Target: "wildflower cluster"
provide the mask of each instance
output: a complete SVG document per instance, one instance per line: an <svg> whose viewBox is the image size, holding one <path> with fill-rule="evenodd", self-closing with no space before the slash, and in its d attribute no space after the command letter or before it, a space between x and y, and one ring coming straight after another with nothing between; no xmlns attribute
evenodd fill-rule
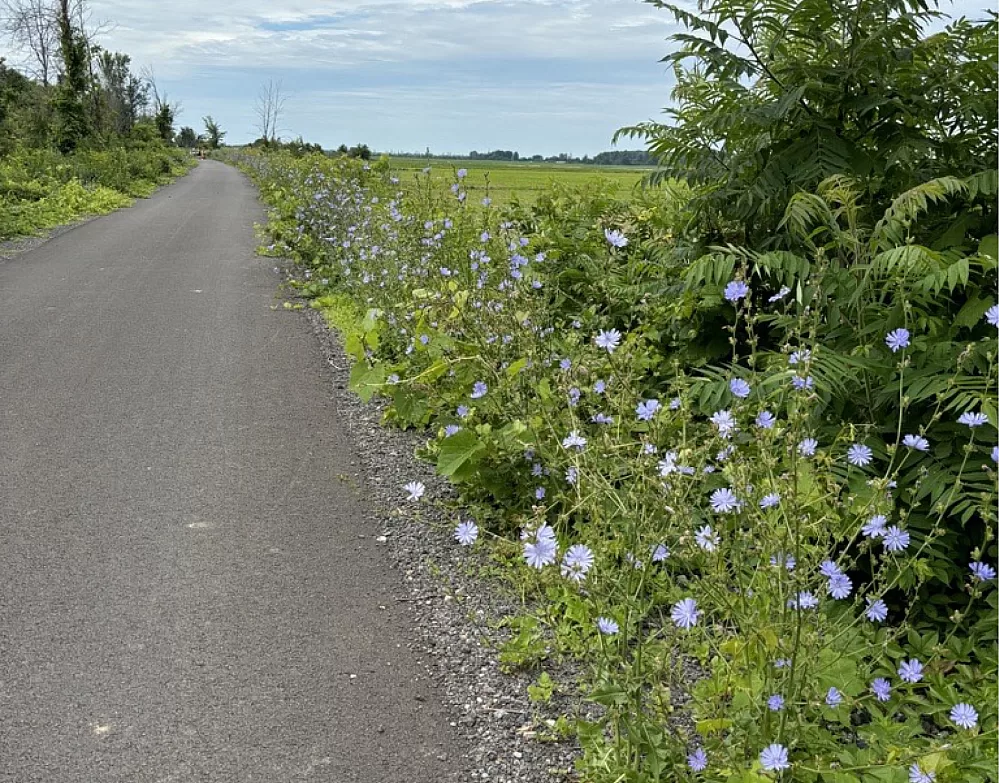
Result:
<svg viewBox="0 0 999 783"><path fill-rule="evenodd" d="M461 488L479 516L455 521L455 546L482 546L481 528L514 537L520 578L537 590L543 620L559 648L592 664L591 698L605 708L596 724L579 729L586 771L594 780L758 781L985 781L994 762L996 731L995 586L996 420L978 397L958 406L941 403L910 429L904 402L889 425L833 420L826 348L816 335L823 324L817 279L802 281L815 300L791 297L789 284L762 291L738 270L716 286L713 305L726 315L732 361L701 373L663 360L660 344L665 327L618 322L560 290L562 256L492 206L470 205L463 175L442 192L420 176L403 187L379 171L342 160L293 169L285 160L257 160L261 186L294 194L279 234L311 264L303 290L341 321L354 359L353 385L361 394L381 393L391 400L390 419L403 426L430 426L438 434L427 453ZM893 324L870 335L865 350L892 368L871 398L905 399L911 353L927 338L914 326ZM641 239L621 223L596 222L577 240L610 267L641 251ZM985 361L966 363L996 391L994 305L972 326ZM931 595L942 549L963 554L943 576L960 592L960 603ZM957 481L938 486L938 460L960 452ZM762 351L757 331L761 324L782 329L783 343ZM968 542L955 546L950 525L953 517L963 518ZM399 496L418 502L426 489L414 481ZM922 601L944 607L943 617L923 609ZM675 720L681 706L694 722Z"/></svg>

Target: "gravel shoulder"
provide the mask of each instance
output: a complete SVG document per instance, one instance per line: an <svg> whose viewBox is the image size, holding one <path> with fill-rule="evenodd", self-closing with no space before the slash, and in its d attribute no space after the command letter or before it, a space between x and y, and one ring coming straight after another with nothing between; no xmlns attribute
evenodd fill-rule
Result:
<svg viewBox="0 0 999 783"><path fill-rule="evenodd" d="M460 514L454 489L414 452L427 442L427 433L385 427L380 424L386 406L377 397L365 405L348 387L350 362L335 331L328 327L321 314L306 305L302 312L311 324L329 368L334 401L341 422L348 422L348 437L355 447L361 468L359 476L381 527L376 540L385 547L407 593L399 599L408 607L414 634L413 643L424 666L445 691L452 723L470 749L468 779L515 783L543 783L576 779L573 763L578 751L573 742L544 740L557 716L580 708L579 698L573 694L560 693L547 705L532 704L526 691L540 672L505 673L498 664L499 649L508 636L503 620L521 613L520 599L481 574L489 565L489 557L479 546L472 550L458 546L451 535ZM420 504L403 504L403 484L416 480L425 483L428 492ZM545 668L558 683L574 683L576 674L568 663L553 664Z"/></svg>

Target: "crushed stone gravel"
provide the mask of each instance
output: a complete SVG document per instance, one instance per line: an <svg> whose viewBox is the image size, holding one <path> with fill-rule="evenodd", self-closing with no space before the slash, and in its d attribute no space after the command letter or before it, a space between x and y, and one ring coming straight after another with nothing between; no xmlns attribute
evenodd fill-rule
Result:
<svg viewBox="0 0 999 783"><path fill-rule="evenodd" d="M590 709L571 688L579 676L570 661L554 662L545 669L556 683L567 685L546 705L533 704L526 688L537 680L539 672L502 672L497 655L510 632L500 625L503 620L521 613L521 603L476 573L488 560L479 550L461 547L453 540L456 494L451 486L414 453L429 440L425 432L391 429L380 425L386 405L376 398L365 404L348 387L350 363L337 334L317 311L304 304L302 311L316 335L329 368L333 397L355 445L361 470L355 478L360 489L371 502L380 527L371 531L371 545L384 547L405 594L397 599L408 607L411 618L412 642L429 674L442 685L454 725L470 749L466 770L456 771L455 781L493 781L497 783L543 783L578 780L573 764L580 752L574 740L552 740L551 728L559 714L587 714ZM402 486L412 480L424 483L428 491L420 503L407 503ZM294 267L274 267L286 279L293 274Z"/></svg>

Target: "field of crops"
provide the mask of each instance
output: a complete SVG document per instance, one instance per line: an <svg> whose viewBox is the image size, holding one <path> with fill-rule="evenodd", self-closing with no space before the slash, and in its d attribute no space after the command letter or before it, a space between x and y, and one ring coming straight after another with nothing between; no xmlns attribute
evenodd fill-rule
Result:
<svg viewBox="0 0 999 783"><path fill-rule="evenodd" d="M453 182L458 169L465 169L468 173L463 185L474 203L488 196L496 204L509 203L514 197L523 202L533 202L538 194L549 188L555 182L573 186L592 186L610 194L621 196L628 194L652 169L634 166L597 166L593 165L473 160L391 157L390 164L403 185L411 183L429 165L432 179L439 182Z"/></svg>

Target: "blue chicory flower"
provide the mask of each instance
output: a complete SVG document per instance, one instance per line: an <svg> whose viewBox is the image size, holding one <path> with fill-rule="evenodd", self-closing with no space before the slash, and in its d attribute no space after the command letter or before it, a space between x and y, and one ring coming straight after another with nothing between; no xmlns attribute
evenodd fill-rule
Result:
<svg viewBox="0 0 999 783"><path fill-rule="evenodd" d="M732 394L738 398L743 399L749 396L751 392L751 388L749 383L743 379L739 378L735 378L730 381L729 387Z"/></svg>
<svg viewBox="0 0 999 783"><path fill-rule="evenodd" d="M903 438L902 445L920 451L927 451L929 448L929 443L927 439L921 436L913 434L906 434Z"/></svg>
<svg viewBox="0 0 999 783"><path fill-rule="evenodd" d="M728 283L724 290L724 295L725 299L733 303L747 296L750 292L749 286L743 281L733 280Z"/></svg>
<svg viewBox="0 0 999 783"><path fill-rule="evenodd" d="M776 417L768 411L761 411L756 418L755 423L758 428L765 429L772 429L776 422Z"/></svg>
<svg viewBox="0 0 999 783"><path fill-rule="evenodd" d="M574 544L568 548L563 558L561 568L562 576L573 581L579 582L583 581L594 562L594 554L590 548L581 544Z"/></svg>
<svg viewBox="0 0 999 783"><path fill-rule="evenodd" d="M598 347L606 349L611 354L619 345L622 338L622 334L617 329L601 330L593 340Z"/></svg>
<svg viewBox="0 0 999 783"><path fill-rule="evenodd" d="M960 415L958 419L958 423L963 424L971 428L975 428L983 425L989 422L989 418L986 414L978 412L965 412Z"/></svg>
<svg viewBox="0 0 999 783"><path fill-rule="evenodd" d="M473 390L469 395L471 399L479 399L485 396L488 391L488 387L486 383L481 381L476 381L473 386Z"/></svg>
<svg viewBox="0 0 999 783"><path fill-rule="evenodd" d="M789 608L800 610L809 610L818 607L818 599L809 591L799 591L797 595L788 600L787 604Z"/></svg>
<svg viewBox="0 0 999 783"><path fill-rule="evenodd" d="M729 410L720 410L711 415L710 420L717 428L720 436L724 438L730 437L733 433L737 431L737 426L735 418Z"/></svg>
<svg viewBox="0 0 999 783"><path fill-rule="evenodd" d="M715 513L727 513L738 510L741 507L742 503L730 488L724 488L713 491L710 497L710 502L712 509Z"/></svg>
<svg viewBox="0 0 999 783"><path fill-rule="evenodd" d="M604 234L607 242L612 246L616 248L622 248L628 245L628 240L620 230L605 229Z"/></svg>
<svg viewBox="0 0 999 783"><path fill-rule="evenodd" d="M978 714L974 707L966 703L959 703L952 708L949 716L952 721L961 728L966 729L971 729L975 727L978 721Z"/></svg>
<svg viewBox="0 0 999 783"><path fill-rule="evenodd" d="M875 678L870 685L870 689L878 701L884 702L889 700L891 696L891 684L886 678Z"/></svg>
<svg viewBox="0 0 999 783"><path fill-rule="evenodd" d="M864 444L852 444L847 451L847 459L850 464L857 467L863 467L869 464L872 460L873 456L873 452L871 448Z"/></svg>
<svg viewBox="0 0 999 783"><path fill-rule="evenodd" d="M671 619L676 627L686 630L688 630L696 625L698 620L699 613L695 599L689 598L685 598L673 605L671 612Z"/></svg>
<svg viewBox="0 0 999 783"><path fill-rule="evenodd" d="M837 600L842 600L848 597L852 591L852 581L848 575L840 573L830 577L828 582L827 589L830 596Z"/></svg>
<svg viewBox="0 0 999 783"><path fill-rule="evenodd" d="M534 541L525 542L524 547L523 556L528 565L539 570L554 563L557 557L557 544L555 540L547 537L539 537Z"/></svg>
<svg viewBox="0 0 999 783"><path fill-rule="evenodd" d="M923 664L917 659L910 659L912 660L903 661L899 667L898 674L902 681L912 684L918 682L923 679Z"/></svg>
<svg viewBox="0 0 999 783"><path fill-rule="evenodd" d="M825 577L830 578L842 573L840 566L833 561L826 558L820 565L819 572Z"/></svg>
<svg viewBox="0 0 999 783"><path fill-rule="evenodd" d="M717 532L714 531L710 525L705 525L698 529L695 534L695 541L700 548L706 551L711 552L715 551L720 543L720 538Z"/></svg>
<svg viewBox="0 0 999 783"><path fill-rule="evenodd" d="M407 500L412 501L417 501L425 494L425 486L422 482L414 481L408 483L403 486L403 489L407 491Z"/></svg>
<svg viewBox="0 0 999 783"><path fill-rule="evenodd" d="M764 496L760 501L760 507L763 509L771 508L779 505L781 498L778 493L771 493Z"/></svg>
<svg viewBox="0 0 999 783"><path fill-rule="evenodd" d="M884 622L888 614L888 610L887 606L881 598L875 599L869 597L866 599L868 606L865 612L865 617L872 622Z"/></svg>
<svg viewBox="0 0 999 783"><path fill-rule="evenodd" d="M759 758L761 764L764 770L777 772L788 769L792 766L789 761L788 749L780 744L775 743L770 745L761 752Z"/></svg>
<svg viewBox="0 0 999 783"><path fill-rule="evenodd" d="M637 418L641 421L650 421L661 406L657 399L650 399L640 402L636 407L636 412Z"/></svg>
<svg viewBox="0 0 999 783"><path fill-rule="evenodd" d="M707 768L708 762L708 758L705 750L701 748L698 748L688 754L687 759L688 766L692 772L700 772Z"/></svg>
<svg viewBox="0 0 999 783"><path fill-rule="evenodd" d="M878 514L873 516L866 521L860 532L867 538L877 538L881 537L885 534L887 523L886 516Z"/></svg>
<svg viewBox="0 0 999 783"><path fill-rule="evenodd" d="M471 546L476 541L478 534L478 528L474 521L465 521L459 523L456 527L454 534L455 539L463 546Z"/></svg>
<svg viewBox="0 0 999 783"><path fill-rule="evenodd" d="M886 336L885 343L893 353L910 346L910 334L908 330L904 328L899 328L889 332Z"/></svg>
<svg viewBox="0 0 999 783"><path fill-rule="evenodd" d="M904 550L910 545L910 534L898 526L890 526L884 533L882 539L885 550L891 552L899 552Z"/></svg>

